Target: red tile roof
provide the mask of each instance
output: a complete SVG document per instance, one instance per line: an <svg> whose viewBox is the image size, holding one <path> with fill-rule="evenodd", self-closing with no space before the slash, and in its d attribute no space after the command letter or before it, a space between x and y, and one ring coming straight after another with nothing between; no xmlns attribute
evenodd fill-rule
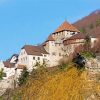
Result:
<svg viewBox="0 0 100 100"><path fill-rule="evenodd" d="M45 46L46 44L46 42L51 41L55 41L52 35L50 34L46 41L43 43L42 42L42 46Z"/></svg>
<svg viewBox="0 0 100 100"><path fill-rule="evenodd" d="M46 39L46 43L48 41L55 41L51 34L50 34L47 40Z"/></svg>
<svg viewBox="0 0 100 100"><path fill-rule="evenodd" d="M36 46L30 45L26 45L21 49L25 49L25 51L26 51L28 55L33 55L42 56L42 52L44 54L48 54L44 48L42 47L44 46Z"/></svg>
<svg viewBox="0 0 100 100"><path fill-rule="evenodd" d="M10 61L4 61L3 64L4 62L4 67L10 68L14 68L15 66L15 64L13 63L8 62Z"/></svg>
<svg viewBox="0 0 100 100"><path fill-rule="evenodd" d="M66 30L78 32L81 32L79 30L72 25L70 24L66 21L65 22L61 24L62 25L58 27L58 29L53 33L55 33Z"/></svg>
<svg viewBox="0 0 100 100"><path fill-rule="evenodd" d="M46 40L45 42L40 45L44 46L46 45Z"/></svg>

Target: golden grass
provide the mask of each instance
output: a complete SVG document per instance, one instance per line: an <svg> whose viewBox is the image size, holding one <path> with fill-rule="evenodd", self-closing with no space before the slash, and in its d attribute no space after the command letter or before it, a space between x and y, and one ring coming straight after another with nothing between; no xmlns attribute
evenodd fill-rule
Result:
<svg viewBox="0 0 100 100"><path fill-rule="evenodd" d="M86 77L87 77L87 73L86 71L82 72L82 73L75 68L74 67L72 68L71 69L59 72L51 76L49 75L43 76L45 77L41 79L41 77L39 80L35 80L29 79L29 80L25 86L21 87L21 89L17 91L22 96L22 100L84 100L84 98L86 98L95 91L97 92L95 93L100 93L100 84L95 82L88 81Z"/></svg>

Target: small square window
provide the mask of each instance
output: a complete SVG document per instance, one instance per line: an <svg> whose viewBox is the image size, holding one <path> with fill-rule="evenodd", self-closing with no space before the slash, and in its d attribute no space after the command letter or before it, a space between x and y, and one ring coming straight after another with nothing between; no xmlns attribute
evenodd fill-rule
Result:
<svg viewBox="0 0 100 100"><path fill-rule="evenodd" d="M52 52L52 55L55 56L57 54L54 52Z"/></svg>
<svg viewBox="0 0 100 100"><path fill-rule="evenodd" d="M46 55L43 56L46 57Z"/></svg>
<svg viewBox="0 0 100 100"><path fill-rule="evenodd" d="M59 53L59 56L61 56L61 53Z"/></svg>
<svg viewBox="0 0 100 100"><path fill-rule="evenodd" d="M35 57L33 57L33 60L35 60Z"/></svg>
<svg viewBox="0 0 100 100"><path fill-rule="evenodd" d="M40 57L38 57L38 60L40 60Z"/></svg>

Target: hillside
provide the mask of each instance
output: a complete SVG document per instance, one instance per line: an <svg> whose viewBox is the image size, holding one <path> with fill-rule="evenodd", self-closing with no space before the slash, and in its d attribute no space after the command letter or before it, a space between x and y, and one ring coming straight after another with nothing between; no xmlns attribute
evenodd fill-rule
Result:
<svg viewBox="0 0 100 100"><path fill-rule="evenodd" d="M73 24L73 25L79 29L82 33L89 33L96 34L100 34L100 10L97 10L93 12L87 16L79 20Z"/></svg>
<svg viewBox="0 0 100 100"><path fill-rule="evenodd" d="M6 100L99 100L100 87L100 83L99 83L95 81L88 81L87 77L88 73L86 71L82 71L78 70L74 67L73 68L71 64L67 69L63 70L58 70L52 73L42 73L39 77L38 75L38 79L34 79L33 77L30 77L26 85L24 85L16 90L14 93L11 93L11 96L9 94L9 98ZM93 99L87 99L89 98L95 98ZM6 97L6 95L3 96ZM7 99L2 99L5 100ZM12 95L13 94L13 96Z"/></svg>

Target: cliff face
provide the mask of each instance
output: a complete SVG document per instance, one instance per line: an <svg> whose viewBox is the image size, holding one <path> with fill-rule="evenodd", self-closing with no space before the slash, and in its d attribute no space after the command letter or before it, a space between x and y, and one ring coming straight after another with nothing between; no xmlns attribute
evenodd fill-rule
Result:
<svg viewBox="0 0 100 100"><path fill-rule="evenodd" d="M74 26L78 28L81 32L86 33L91 33L96 34L96 33L100 34L100 10L97 10L93 12L87 16L79 20L73 24Z"/></svg>

